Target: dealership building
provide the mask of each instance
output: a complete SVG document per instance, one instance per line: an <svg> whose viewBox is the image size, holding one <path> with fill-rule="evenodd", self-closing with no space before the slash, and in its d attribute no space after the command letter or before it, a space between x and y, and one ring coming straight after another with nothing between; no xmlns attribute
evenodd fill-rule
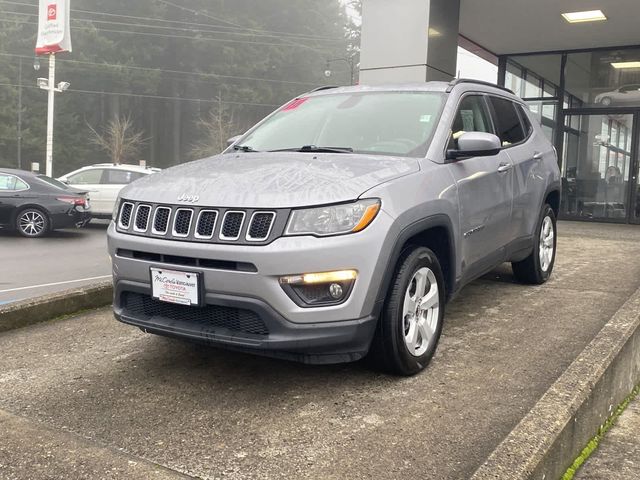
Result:
<svg viewBox="0 0 640 480"><path fill-rule="evenodd" d="M456 76L456 55L458 45L498 65L498 83L512 90L525 100L542 124L543 129L558 151L562 178L561 218L592 221L640 224L640 27L640 0L385 0L363 0L363 8L360 82L364 84L434 80L449 80Z"/></svg>

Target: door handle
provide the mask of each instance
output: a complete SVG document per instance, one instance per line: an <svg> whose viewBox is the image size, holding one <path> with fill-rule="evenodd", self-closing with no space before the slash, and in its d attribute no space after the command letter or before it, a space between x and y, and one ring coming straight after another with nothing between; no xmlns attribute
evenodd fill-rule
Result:
<svg viewBox="0 0 640 480"><path fill-rule="evenodd" d="M543 159L543 154L539 152L535 152L533 156L533 159L538 161Z"/></svg>
<svg viewBox="0 0 640 480"><path fill-rule="evenodd" d="M504 173L509 171L510 169L511 171L512 166L511 164L503 163L499 165L498 170L499 173Z"/></svg>

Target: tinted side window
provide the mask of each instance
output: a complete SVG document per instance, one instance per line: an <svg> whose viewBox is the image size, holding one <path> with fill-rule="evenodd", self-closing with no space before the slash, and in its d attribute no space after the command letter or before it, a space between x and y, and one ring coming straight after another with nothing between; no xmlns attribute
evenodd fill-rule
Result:
<svg viewBox="0 0 640 480"><path fill-rule="evenodd" d="M68 178L70 184L80 184L78 185L87 184L99 184L103 173L103 169L93 169L80 172Z"/></svg>
<svg viewBox="0 0 640 480"><path fill-rule="evenodd" d="M497 133L504 147L522 142L525 138L525 134L518 114L516 110L516 105L511 101L505 99L494 97L489 97L495 113L494 120L497 129Z"/></svg>
<svg viewBox="0 0 640 480"><path fill-rule="evenodd" d="M456 148L455 144L458 138L465 132L478 132L493 133L489 115L483 97L478 95L470 95L463 98L461 101L452 126L452 135L449 148Z"/></svg>

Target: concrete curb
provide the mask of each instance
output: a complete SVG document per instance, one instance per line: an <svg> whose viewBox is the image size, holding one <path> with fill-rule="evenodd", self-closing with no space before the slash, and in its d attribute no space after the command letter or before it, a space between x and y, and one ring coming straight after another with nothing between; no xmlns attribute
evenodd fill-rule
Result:
<svg viewBox="0 0 640 480"><path fill-rule="evenodd" d="M472 480L499 479L559 479L589 441L597 432L599 427L640 381L640 288L622 306L598 334L529 412L492 453L487 460L473 475Z"/></svg>
<svg viewBox="0 0 640 480"><path fill-rule="evenodd" d="M106 281L43 296L0 306L0 332L11 330L46 321L58 317L75 313L82 310L96 308L108 305L112 303L113 290L111 281Z"/></svg>

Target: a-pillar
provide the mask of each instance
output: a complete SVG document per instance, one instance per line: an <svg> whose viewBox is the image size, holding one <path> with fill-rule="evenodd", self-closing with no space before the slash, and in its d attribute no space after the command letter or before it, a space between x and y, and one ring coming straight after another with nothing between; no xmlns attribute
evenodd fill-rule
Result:
<svg viewBox="0 0 640 480"><path fill-rule="evenodd" d="M368 84L421 82L433 80L450 80L456 76L456 70L460 7L460 0L363 0L360 66L360 84Z"/></svg>

